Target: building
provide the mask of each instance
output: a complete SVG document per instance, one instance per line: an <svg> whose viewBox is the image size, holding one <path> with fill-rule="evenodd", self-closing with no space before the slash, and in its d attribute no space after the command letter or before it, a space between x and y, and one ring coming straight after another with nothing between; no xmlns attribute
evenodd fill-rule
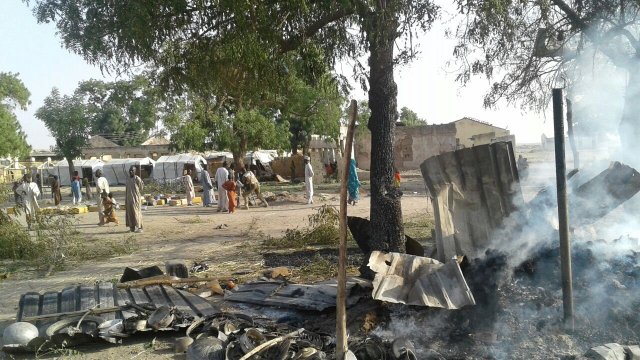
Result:
<svg viewBox="0 0 640 360"><path fill-rule="evenodd" d="M394 155L394 165L399 171L419 169L421 163L428 158L449 151L502 141L511 141L515 146L515 138L507 129L501 128L479 120L468 117L460 119L447 124L428 125L407 127L408 126L396 126L395 132ZM355 146L355 158L360 169L368 170L372 167L370 163L371 155L371 136L369 131L365 129L360 129L356 131Z"/></svg>
<svg viewBox="0 0 640 360"><path fill-rule="evenodd" d="M456 145L457 149L466 148L501 141L511 141L515 147L515 137L511 135L509 130L495 126L485 122L469 117L464 117L453 122L456 128Z"/></svg>
<svg viewBox="0 0 640 360"><path fill-rule="evenodd" d="M400 126L396 127L395 133L394 156L394 166L399 170L419 169L420 164L426 159L444 152L456 150L456 127L454 123L449 124L430 125L410 127ZM356 131L355 148L355 158L359 169L370 170L371 166L371 135L369 131L365 130L361 131Z"/></svg>
<svg viewBox="0 0 640 360"><path fill-rule="evenodd" d="M150 138L138 146L121 146L99 135L94 135L89 139L88 146L82 150L83 158L88 159L100 159L106 161L113 159L136 158L144 158L149 157L155 161L162 156L174 154L171 148L170 141L163 137L158 136Z"/></svg>

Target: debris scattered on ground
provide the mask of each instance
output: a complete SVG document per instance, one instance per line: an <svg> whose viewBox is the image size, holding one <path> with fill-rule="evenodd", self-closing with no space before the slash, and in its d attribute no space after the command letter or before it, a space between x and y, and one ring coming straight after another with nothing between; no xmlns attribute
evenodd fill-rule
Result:
<svg viewBox="0 0 640 360"><path fill-rule="evenodd" d="M444 264L434 259L396 253L384 253L377 251L372 251L368 265L376 274L373 283L373 299L401 304L457 309L469 305L475 305L475 300L467 284L457 261L453 259Z"/></svg>

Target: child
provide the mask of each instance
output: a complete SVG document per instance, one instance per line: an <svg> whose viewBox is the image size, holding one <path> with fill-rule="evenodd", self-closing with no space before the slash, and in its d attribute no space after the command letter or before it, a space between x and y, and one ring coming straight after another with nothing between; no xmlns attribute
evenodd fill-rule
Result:
<svg viewBox="0 0 640 360"><path fill-rule="evenodd" d="M103 214L105 219L105 223L113 222L117 225L119 225L119 222L115 215L115 207L117 204L113 198L112 192L107 195L106 191L101 194L104 210Z"/></svg>
<svg viewBox="0 0 640 360"><path fill-rule="evenodd" d="M81 187L82 187L80 178L78 176L74 176L72 180L71 186L72 190L73 198L73 205L80 204L82 200L82 196ZM77 174L77 172L74 173Z"/></svg>
<svg viewBox="0 0 640 360"><path fill-rule="evenodd" d="M398 188L400 187L401 179L400 172L397 170L395 170L394 179L394 185L397 189Z"/></svg>
<svg viewBox="0 0 640 360"><path fill-rule="evenodd" d="M232 175L230 174L227 181L222 184L222 187L227 191L227 195L229 204L229 212L230 214L234 213L236 206L236 190L237 186L233 179Z"/></svg>

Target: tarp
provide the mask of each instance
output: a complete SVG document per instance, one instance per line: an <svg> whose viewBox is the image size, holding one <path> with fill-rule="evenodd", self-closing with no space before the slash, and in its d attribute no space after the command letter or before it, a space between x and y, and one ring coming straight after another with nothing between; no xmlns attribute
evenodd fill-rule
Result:
<svg viewBox="0 0 640 360"><path fill-rule="evenodd" d="M389 302L452 309L458 309L467 305L475 305L475 300L467 284L457 261L453 258L445 264L430 258L397 253L385 253L378 251L372 251L368 265L376 274L373 283L373 291L372 295L374 299Z"/></svg>
<svg viewBox="0 0 640 360"><path fill-rule="evenodd" d="M58 176L61 185L66 186L70 186L71 182L70 179L69 169L69 165L66 159L61 161L60 161L53 166L53 168L49 169L49 174ZM74 160L73 163L75 170L79 172L80 176L82 176L82 169L90 169L91 173L94 174L96 170L103 167L104 163L102 160L92 159L90 160Z"/></svg>
<svg viewBox="0 0 640 360"><path fill-rule="evenodd" d="M144 158L113 159L105 163L103 167L103 173L110 185L118 184L122 185L126 184L126 180L129 176L129 168L132 166L141 166L150 165L155 166L155 161L148 157Z"/></svg>
<svg viewBox="0 0 640 360"><path fill-rule="evenodd" d="M192 174L199 176L203 169L201 164L206 164L206 160L200 155L184 154L178 154L174 155L162 156L156 161L153 173L153 178L162 181L176 179L182 176L185 165L188 164L195 166L196 174Z"/></svg>

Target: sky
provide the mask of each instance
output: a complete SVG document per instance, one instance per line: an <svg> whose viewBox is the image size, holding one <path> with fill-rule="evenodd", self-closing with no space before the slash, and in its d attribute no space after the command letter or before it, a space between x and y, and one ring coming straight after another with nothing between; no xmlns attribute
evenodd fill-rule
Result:
<svg viewBox="0 0 640 360"><path fill-rule="evenodd" d="M484 109L482 105L483 97L490 85L488 81L479 78L463 89L456 81L452 69L446 65L452 56L454 40L444 38L445 25L435 27L419 39L420 56L409 65L396 70L395 76L398 87L398 109L407 106L431 124L447 123L468 116L508 129L515 135L517 143L538 143L543 132L548 136L553 135L552 118L548 111L544 114L524 113L518 108L502 104L498 109ZM17 115L29 142L34 149L47 149L54 144L54 140L42 123L34 115L52 89L56 87L64 94L71 94L79 82L93 78L111 81L113 77L105 77L98 68L88 64L79 56L64 49L53 24L38 24L30 9L21 0L0 0L0 72L19 73L19 77L31 93L31 103L27 111L17 110ZM355 85L352 95L357 100L366 99L366 94ZM339 72L349 74L348 64L343 64Z"/></svg>

